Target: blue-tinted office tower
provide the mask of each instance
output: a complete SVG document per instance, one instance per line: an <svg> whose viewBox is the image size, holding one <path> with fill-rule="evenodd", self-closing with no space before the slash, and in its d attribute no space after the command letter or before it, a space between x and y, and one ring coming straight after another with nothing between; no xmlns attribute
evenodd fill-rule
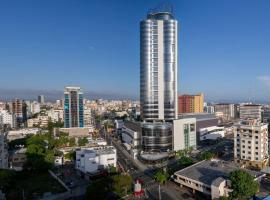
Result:
<svg viewBox="0 0 270 200"><path fill-rule="evenodd" d="M76 127L84 127L84 112L83 97L83 93L80 87L67 87L65 88L64 97L64 124L65 128Z"/></svg>

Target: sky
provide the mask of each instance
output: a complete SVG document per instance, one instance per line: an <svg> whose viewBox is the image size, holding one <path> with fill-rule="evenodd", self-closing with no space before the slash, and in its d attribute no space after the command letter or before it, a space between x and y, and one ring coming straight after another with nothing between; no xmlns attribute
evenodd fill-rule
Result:
<svg viewBox="0 0 270 200"><path fill-rule="evenodd" d="M155 7L165 1L151 0L25 0L0 0L0 96L6 92L18 94L19 89L25 93L33 91L62 91L65 86L71 85L80 86L86 91L102 94L110 94L115 96L139 98L139 21L145 19L148 10ZM170 2L173 6L175 18L179 21L179 60L178 89L179 94L204 92L207 101L232 101L236 100L249 101L270 101L270 0L206 0L202 1L194 0L172 0L164 2Z"/></svg>

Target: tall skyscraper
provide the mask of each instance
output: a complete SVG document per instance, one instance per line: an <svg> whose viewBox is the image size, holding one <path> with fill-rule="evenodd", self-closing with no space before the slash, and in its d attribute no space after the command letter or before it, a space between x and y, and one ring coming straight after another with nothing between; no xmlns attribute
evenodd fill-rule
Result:
<svg viewBox="0 0 270 200"><path fill-rule="evenodd" d="M39 95L38 98L38 103L43 104L45 103L45 100L44 95Z"/></svg>
<svg viewBox="0 0 270 200"><path fill-rule="evenodd" d="M140 23L140 91L141 113L142 119L145 121L171 121L177 118L178 112L177 78L178 60L178 39L177 20L175 20L171 11L162 11L157 9L148 13L147 18Z"/></svg>
<svg viewBox="0 0 270 200"><path fill-rule="evenodd" d="M64 124L65 128L76 127L84 127L84 112L83 97L83 93L80 87L67 87L65 88L64 97Z"/></svg>

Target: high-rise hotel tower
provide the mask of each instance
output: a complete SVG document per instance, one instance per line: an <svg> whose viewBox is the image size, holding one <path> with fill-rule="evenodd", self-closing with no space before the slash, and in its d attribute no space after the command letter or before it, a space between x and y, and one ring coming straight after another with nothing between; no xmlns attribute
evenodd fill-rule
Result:
<svg viewBox="0 0 270 200"><path fill-rule="evenodd" d="M177 79L178 57L178 41L177 20L175 20L171 11L153 11L148 13L147 18L140 23L140 91L141 113L142 119L145 121L172 121L173 119L177 119L178 112L177 95Z"/></svg>
<svg viewBox="0 0 270 200"><path fill-rule="evenodd" d="M82 91L80 87L67 87L65 88L64 97L64 124L65 128L76 127L84 127L84 110L83 99L83 95Z"/></svg>

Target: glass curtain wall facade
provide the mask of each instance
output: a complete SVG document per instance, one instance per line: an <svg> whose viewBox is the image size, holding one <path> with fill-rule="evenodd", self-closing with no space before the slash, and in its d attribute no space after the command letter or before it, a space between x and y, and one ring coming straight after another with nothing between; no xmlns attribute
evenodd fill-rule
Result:
<svg viewBox="0 0 270 200"><path fill-rule="evenodd" d="M83 98L83 94L80 88L78 87L67 87L65 88L64 99L64 124L65 128L76 127L84 127L84 111Z"/></svg>
<svg viewBox="0 0 270 200"><path fill-rule="evenodd" d="M141 113L142 119L146 121L154 121L163 120L170 121L177 118L178 111L177 92L177 74L178 62L177 58L178 54L177 50L178 48L177 23L171 12L153 12L149 13L146 20L141 21L140 26L140 91Z"/></svg>

